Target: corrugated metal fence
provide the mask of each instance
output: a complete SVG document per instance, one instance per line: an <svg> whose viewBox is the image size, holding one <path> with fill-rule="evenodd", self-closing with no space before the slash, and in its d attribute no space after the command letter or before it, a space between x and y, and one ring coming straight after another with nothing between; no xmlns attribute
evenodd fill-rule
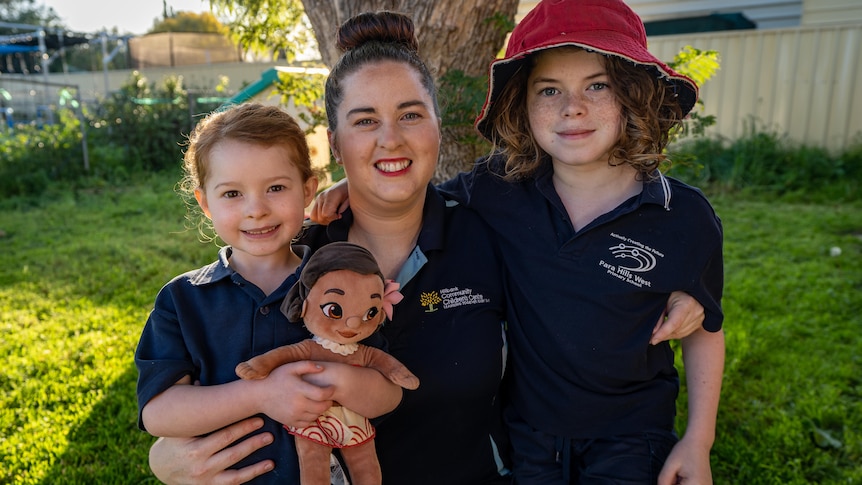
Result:
<svg viewBox="0 0 862 485"><path fill-rule="evenodd" d="M710 135L735 139L741 137L752 124L756 129L773 131L786 136L794 142L823 147L837 151L862 142L862 24L826 26L679 35L650 37L648 49L661 59L670 61L680 49L687 45L703 50L716 50L720 53L721 67L716 76L702 87L701 98L705 104L705 113L715 115L718 123L708 131Z"/></svg>

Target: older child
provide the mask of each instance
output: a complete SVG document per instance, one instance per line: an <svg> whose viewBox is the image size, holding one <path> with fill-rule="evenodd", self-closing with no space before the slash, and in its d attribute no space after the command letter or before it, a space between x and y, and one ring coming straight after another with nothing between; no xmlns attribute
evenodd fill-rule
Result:
<svg viewBox="0 0 862 485"><path fill-rule="evenodd" d="M517 483L711 483L709 451L713 443L724 357L721 300L723 282L721 222L701 192L658 172L668 138L697 100L696 83L674 72L648 52L643 24L637 15L620 0L544 0L512 32L505 57L490 64L490 90L476 126L498 153L448 185L455 197L477 210L496 232L510 276L508 314L512 371L507 422L514 450L514 474ZM675 400L679 385L669 344L649 345L652 329L672 290L686 290L706 308L703 327L681 340L689 393L689 411L687 431L679 443L674 433Z"/></svg>
<svg viewBox="0 0 862 485"><path fill-rule="evenodd" d="M297 281L299 269L310 252L304 247L291 245L302 229L305 209L315 192L318 183L311 167L305 136L295 120L279 108L249 103L209 116L199 124L191 136L185 156L184 188L193 193L201 211L211 222L216 235L228 245L220 250L217 262L173 278L159 293L137 348L139 427L156 436L193 437L221 428L258 413L266 424L257 432L272 432L275 444L253 454L245 464L268 459L273 471L258 478L255 483L298 483L298 467L294 443L282 425L307 426L336 400L366 416L376 416L395 408L402 393L374 370L303 362L282 367L263 380L240 381L233 371L237 364L273 348L307 339L309 334L301 325L289 325L279 308L289 288ZM325 375L323 365L356 385L341 385L337 377Z"/></svg>

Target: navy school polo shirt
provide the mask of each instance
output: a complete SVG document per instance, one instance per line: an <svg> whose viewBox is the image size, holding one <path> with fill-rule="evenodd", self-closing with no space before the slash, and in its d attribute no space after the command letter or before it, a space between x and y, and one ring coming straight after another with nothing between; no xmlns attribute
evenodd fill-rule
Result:
<svg viewBox="0 0 862 485"><path fill-rule="evenodd" d="M718 332L723 318L720 302L723 284L722 229L720 221L701 191L664 176L644 184L643 192L576 232L553 185L550 160L531 178L513 184L502 179L501 160L480 161L471 173L464 173L445 184L445 193L477 211L494 231L506 268L512 405L529 424L551 435L580 439L607 437L652 429L673 430L676 398L680 386L669 343L652 346L648 341L672 291L686 291L705 307L704 329Z"/></svg>
<svg viewBox="0 0 862 485"><path fill-rule="evenodd" d="M387 341L389 351L420 378L418 390L404 392L404 399L396 410L374 423L377 431L376 446L382 469L383 481L385 485L422 484L472 485L508 482L500 481L490 435L497 433L500 427L499 388L504 368L504 342L502 328L505 306L500 265L488 228L476 214L460 206L447 205L434 187L428 186L422 225L416 248L397 277L404 299L394 307L394 318L383 325L381 331ZM330 242L346 240L353 218L350 211L328 226L311 226L300 242L316 248Z"/></svg>
<svg viewBox="0 0 862 485"><path fill-rule="evenodd" d="M156 298L154 307L145 326L135 354L135 361L139 374L137 387L139 426L144 429L140 414L145 404L187 374L204 385L217 385L237 380L234 370L237 364L279 346L295 343L311 336L301 324L289 323L279 308L288 290L298 280L298 273L291 276L275 291L268 296L228 266L229 248L221 248L217 262L176 277L163 287ZM279 423L262 414L265 425L256 434L267 431L275 437L274 443L258 450L234 467L239 468L268 459L274 460L275 470L259 477L250 483L261 484L298 483L298 464L293 439ZM306 247L294 246L294 251L303 258L301 269L311 253ZM189 408L188 413L198 412Z"/></svg>

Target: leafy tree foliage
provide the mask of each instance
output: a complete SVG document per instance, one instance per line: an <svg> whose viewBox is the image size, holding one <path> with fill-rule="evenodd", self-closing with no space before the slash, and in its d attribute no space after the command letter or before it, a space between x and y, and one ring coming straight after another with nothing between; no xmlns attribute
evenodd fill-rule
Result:
<svg viewBox="0 0 862 485"><path fill-rule="evenodd" d="M317 45L302 3L298 0L210 0L210 6L219 15L232 19L228 24L232 37L247 50L259 54L268 54L274 58L283 57L292 63L298 53L315 51Z"/></svg>
<svg viewBox="0 0 862 485"><path fill-rule="evenodd" d="M38 4L33 0L0 0L0 18L4 22L31 25L50 27L62 27L60 20L53 8ZM12 31L8 28L0 27L0 33L7 34Z"/></svg>
<svg viewBox="0 0 862 485"><path fill-rule="evenodd" d="M156 22L148 33L177 32L214 33L228 34L228 29L210 12L197 13L180 11L172 16Z"/></svg>
<svg viewBox="0 0 862 485"><path fill-rule="evenodd" d="M713 77L720 67L719 53L714 50L700 50L690 46L685 46L668 65L678 72L691 78L700 86ZM674 134L677 140L685 136L703 136L707 127L715 125L715 115L703 115L704 105L703 101L699 99L695 107L690 114L686 123L686 128L685 132Z"/></svg>

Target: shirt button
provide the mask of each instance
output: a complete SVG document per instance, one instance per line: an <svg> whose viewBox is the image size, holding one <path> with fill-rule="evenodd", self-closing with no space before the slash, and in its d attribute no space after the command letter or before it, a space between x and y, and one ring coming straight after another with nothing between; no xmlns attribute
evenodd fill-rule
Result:
<svg viewBox="0 0 862 485"><path fill-rule="evenodd" d="M264 306L259 309L259 310L262 315L268 315L268 314L270 311L269 306Z"/></svg>

